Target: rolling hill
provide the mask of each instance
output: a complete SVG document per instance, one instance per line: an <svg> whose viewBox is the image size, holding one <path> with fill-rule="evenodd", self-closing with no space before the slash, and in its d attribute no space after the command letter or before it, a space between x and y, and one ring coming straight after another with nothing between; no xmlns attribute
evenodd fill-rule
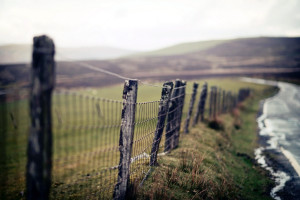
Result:
<svg viewBox="0 0 300 200"><path fill-rule="evenodd" d="M66 59L66 58L70 59L79 60L89 60L93 59L98 60L109 59L113 59L131 54L136 53L135 51L128 50L110 47L100 46L96 46L92 47L83 47L65 48L57 47L56 52L56 60L60 61ZM31 59L31 53L32 49L30 45L21 44L23 45L8 45L0 46L0 64L7 64L26 63L30 63Z"/></svg>
<svg viewBox="0 0 300 200"><path fill-rule="evenodd" d="M97 67L120 74L127 77L145 79L152 79L167 80L180 77L185 79L202 77L225 76L260 75L292 76L298 80L300 76L300 37L291 38L283 37L260 37L256 38L247 38L228 40L221 40L202 42L186 43L177 45L148 53L135 53L129 56L108 60L85 60L84 62ZM117 78L85 68L78 62L57 61L57 75L58 85L70 87L87 86L99 86L107 84L111 84L122 81ZM0 65L0 84L7 84L13 81L21 81L26 82L28 79L29 64L8 65ZM84 56L70 51L70 55L74 55L78 59L88 56L92 56L91 50L82 48L75 52L83 51L88 54Z"/></svg>
<svg viewBox="0 0 300 200"><path fill-rule="evenodd" d="M225 43L228 41L226 40L210 40L212 41L208 41L192 42L179 44L164 48L152 51L147 52L143 52L132 55L133 56L163 56L178 55L190 53L199 51L211 48L219 45L220 44Z"/></svg>

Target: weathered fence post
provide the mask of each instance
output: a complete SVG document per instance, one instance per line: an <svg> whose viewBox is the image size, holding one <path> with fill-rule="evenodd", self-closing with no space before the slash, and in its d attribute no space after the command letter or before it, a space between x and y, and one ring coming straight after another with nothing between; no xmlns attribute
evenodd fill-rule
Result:
<svg viewBox="0 0 300 200"><path fill-rule="evenodd" d="M225 103L226 98L226 94L225 90L223 90L222 99L222 113L225 113L226 112Z"/></svg>
<svg viewBox="0 0 300 200"><path fill-rule="evenodd" d="M243 89L239 89L238 94L238 102L241 102L243 98Z"/></svg>
<svg viewBox="0 0 300 200"><path fill-rule="evenodd" d="M200 118L203 123L204 119L204 115L206 102L207 96L207 89L208 87L206 82L203 87L203 93L201 93L201 97L200 112L200 117L202 118Z"/></svg>
<svg viewBox="0 0 300 200"><path fill-rule="evenodd" d="M52 39L46 36L40 36L38 37L34 37L31 74L30 93L30 107L31 125L28 145L27 154L28 157L26 173L27 199L49 199L49 193L51 184L52 150L51 101L52 92L55 84L55 63L54 59L55 49Z"/></svg>
<svg viewBox="0 0 300 200"><path fill-rule="evenodd" d="M214 87L213 91L214 89L213 96L213 120L216 120L217 112L217 87Z"/></svg>
<svg viewBox="0 0 300 200"><path fill-rule="evenodd" d="M7 186L8 175L7 171L10 170L6 167L7 165L7 160L8 162L7 155L7 131L8 127L7 112L6 93L5 89L2 94L2 92L0 92L0 103L2 104L0 107L0 139L1 137L0 144L0 162L2 166L6 166L1 169L0 184L0 199L5 199L7 198L5 192L6 192L4 188ZM2 192L1 190L2 188Z"/></svg>
<svg viewBox="0 0 300 200"><path fill-rule="evenodd" d="M200 110L201 100L201 96L203 92L203 87L202 87L198 103L197 107L196 112L194 115L193 119L192 126L195 126L199 119L200 115Z"/></svg>
<svg viewBox="0 0 300 200"><path fill-rule="evenodd" d="M231 101L230 96L230 92L229 90L226 94L226 113L230 112L230 103Z"/></svg>
<svg viewBox="0 0 300 200"><path fill-rule="evenodd" d="M193 86L193 91L190 101L189 108L185 123L184 132L185 133L187 134L189 131L189 126L190 120L192 113L195 101L195 100L197 93L198 83L194 83Z"/></svg>
<svg viewBox="0 0 300 200"><path fill-rule="evenodd" d="M211 87L210 98L209 112L209 116L210 120L216 120L217 108L217 87L215 86L213 86Z"/></svg>
<svg viewBox="0 0 300 200"><path fill-rule="evenodd" d="M234 101L234 108L238 107L237 106L238 101L238 97L237 93L234 93L234 98L233 96L234 100L233 103Z"/></svg>
<svg viewBox="0 0 300 200"><path fill-rule="evenodd" d="M160 106L159 104L158 120L154 137L151 151L150 166L154 166L157 165L157 155L161 138L163 132L166 119L169 107L169 104L172 91L173 87L173 82L165 82L163 86L161 97Z"/></svg>
<svg viewBox="0 0 300 200"><path fill-rule="evenodd" d="M218 116L219 108L218 110L219 100L219 92L218 94L219 89L220 88L216 87L215 96L216 94L216 105L215 110L216 116Z"/></svg>
<svg viewBox="0 0 300 200"><path fill-rule="evenodd" d="M222 104L221 105L222 98L222 90L223 89L219 88L218 93L218 114L219 116L222 112L222 110L221 106Z"/></svg>
<svg viewBox="0 0 300 200"><path fill-rule="evenodd" d="M238 95L237 100L238 98L238 103L243 101L248 97L250 93L250 89L248 88L242 88L240 89L239 90Z"/></svg>
<svg viewBox="0 0 300 200"><path fill-rule="evenodd" d="M177 79L175 82L175 85L173 89L171 97L169 106L169 110L167 118L166 130L165 147L164 151L167 152L175 147L172 145L174 144L175 134L174 134L176 130L176 118L178 107L178 98L181 81Z"/></svg>
<svg viewBox="0 0 300 200"><path fill-rule="evenodd" d="M228 112L231 112L233 108L233 101L231 91L229 91L228 94Z"/></svg>
<svg viewBox="0 0 300 200"><path fill-rule="evenodd" d="M120 133L119 145L120 155L120 160L118 170L119 170L118 175L118 181L115 187L114 191L113 198L118 200L125 199L127 189L129 185L130 177L130 166L132 149L134 132L135 125L135 121L136 103L137 99L138 81L136 80L126 80L124 84L123 97L123 103L121 124Z"/></svg>
<svg viewBox="0 0 300 200"><path fill-rule="evenodd" d="M212 119L213 111L213 101L214 95L213 90L214 86L211 86L210 94L209 103L209 119L211 120Z"/></svg>
<svg viewBox="0 0 300 200"><path fill-rule="evenodd" d="M198 123L199 119L200 116L202 122L203 120L204 122L204 114L206 101L207 95L207 87L208 89L207 83L204 83L203 88L202 86L201 94L199 100L197 111L194 117L193 126L197 124L195 123Z"/></svg>
<svg viewBox="0 0 300 200"><path fill-rule="evenodd" d="M179 141L181 126L182 117L184 105L185 96L186 86L186 81L183 81L182 79L180 86L178 102L178 107L177 118L176 122L177 120L176 128L177 126L175 133L174 148L178 146L179 142Z"/></svg>

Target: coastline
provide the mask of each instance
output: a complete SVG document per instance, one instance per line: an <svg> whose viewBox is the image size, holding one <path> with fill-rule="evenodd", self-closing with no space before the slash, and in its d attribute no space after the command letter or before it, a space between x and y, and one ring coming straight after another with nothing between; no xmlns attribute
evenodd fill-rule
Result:
<svg viewBox="0 0 300 200"><path fill-rule="evenodd" d="M258 129L258 140L259 148L255 149L255 158L258 164L270 172L271 178L275 180L276 186L271 190L270 194L272 198L277 199L296 199L300 197L300 179L297 168L298 163L294 164L290 161L295 157L290 158L290 157L286 155L291 153L283 148L274 148L274 141L272 141L272 137L264 133L264 128L266 128L262 118L263 118L264 113L263 113L265 101L272 98L278 94L278 92L271 97L260 102L260 110L257 117ZM296 168L293 167L296 165Z"/></svg>
<svg viewBox="0 0 300 200"><path fill-rule="evenodd" d="M286 181L282 189L277 192L276 191L276 196L280 197L282 199L296 199L300 197L300 178L295 170L289 161L282 152L275 149L264 149L263 154L265 162L268 167L271 166L272 169L276 172L282 172L286 173L289 177L289 180ZM260 136L259 134L259 140L258 142L260 146L264 147L268 146L267 141L271 138L267 136ZM271 177L274 178L274 176Z"/></svg>
<svg viewBox="0 0 300 200"><path fill-rule="evenodd" d="M271 111L271 117L278 115L278 112L282 112L284 110L278 111L275 110L282 108L282 106L278 105L278 102L282 101L284 97L288 98L292 95L282 96L287 94L287 90L291 92L290 90L283 86L290 83L272 81L261 79L249 78L243 77L245 78L241 78L242 81L266 85L276 86L279 89L277 93L270 97L260 102L260 110L257 117L258 131L258 143L260 147L255 150L255 158L257 163L271 174L272 178L275 182L276 186L272 189L270 194L272 198L277 199L300 199L300 180L299 173L295 172L299 170L299 165L294 156L290 151L283 149L283 145L278 143L281 139L285 140L286 135L276 134L272 131L277 131L277 128L272 126L272 120L270 125L269 112ZM297 109L299 102L296 102L294 95L293 97L287 101L297 106L291 109ZM267 108L272 101L275 102L271 108ZM293 94L297 95L294 89ZM285 113L288 111L284 108ZM283 128L279 126L278 129ZM277 107L276 105L276 99L277 101Z"/></svg>

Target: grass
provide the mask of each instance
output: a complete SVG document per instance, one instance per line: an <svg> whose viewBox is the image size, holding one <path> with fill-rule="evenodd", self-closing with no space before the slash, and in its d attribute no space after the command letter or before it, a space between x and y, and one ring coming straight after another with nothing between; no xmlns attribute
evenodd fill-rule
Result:
<svg viewBox="0 0 300 200"><path fill-rule="evenodd" d="M139 53L132 56L161 56L176 55L180 55L189 53L196 52L208 49L216 46L223 43L227 42L229 41L223 40L211 40L213 41L209 41L193 42L180 44L173 46L161 49L154 51L143 53Z"/></svg>
<svg viewBox="0 0 300 200"><path fill-rule="evenodd" d="M79 95L54 94L52 116L53 114L53 159L52 186L51 199L80 199L88 197L89 199L106 198L111 198L113 188L116 182L117 170L107 170L107 168L118 165L119 161L119 153L118 149L121 109L121 102L115 102L97 99L91 97L104 97L108 99L121 100L123 85L117 85L105 88L79 88L70 90ZM26 152L29 126L29 112L28 103L26 99L15 101L0 105L1 111L1 123L5 124L1 128L1 151L0 178L1 182L0 199L24 199L25 183ZM176 171L185 173L192 172L197 174L194 184L183 186L187 189L196 191L197 185L224 182L224 177L227 183L232 177L227 169L226 176L215 175L210 168L216 164L209 159L222 159L228 154L227 150L218 151L225 148L230 137L222 137L227 132L218 132L211 129L207 129L205 124L201 124L191 130L189 136L181 136L179 148L163 159L167 159L162 166L170 164L173 168L166 167L167 173L172 179L169 186L175 181L174 176ZM158 102L162 88L140 85L138 93L138 102L144 102L155 101L148 104L138 104L136 118L137 123L135 131L133 151L133 157L144 151L149 153L156 124ZM207 84L221 86L225 89L237 92L240 87L250 87L257 91L263 91L266 87L228 79L209 79ZM135 178L139 179L149 168L147 159L143 159L132 166ZM192 88L192 81L188 81L183 117L185 118ZM183 146L203 146L208 144L207 149L196 151L198 147L191 152L184 150ZM231 117L227 116L225 125L226 129L232 129ZM180 186L174 186L179 198L186 192L180 190ZM198 179L205 171L205 181ZM223 170L224 166L218 163L218 170ZM202 163L208 163L210 167L203 168ZM182 163L179 170L176 166L177 162ZM226 190L219 187L220 194ZM201 137L206 133L205 140ZM183 161L175 160L182 157ZM164 140L160 146L162 150ZM188 175L192 180L194 176ZM204 192L200 194L201 190L198 195L204 195ZM203 81L200 81L200 89ZM192 135L196 138L188 138ZM194 143L198 141L205 143ZM208 197L213 195L207 193ZM231 150L234 145L230 145ZM162 172L160 170L154 173Z"/></svg>
<svg viewBox="0 0 300 200"><path fill-rule="evenodd" d="M135 198L140 199L271 199L269 192L270 187L273 183L268 177L267 173L255 164L254 157L254 150L257 146L256 121L256 117L258 110L258 101L274 93L273 87L266 90L255 90L254 95L243 103L239 105L239 109L230 114L222 115L218 120L224 127L224 131L217 131L208 127L208 122L200 124L190 129L190 134L181 136L179 147L168 155L159 158L159 165L154 171L143 187L137 193ZM241 120L239 128L235 128L234 124L237 120Z"/></svg>

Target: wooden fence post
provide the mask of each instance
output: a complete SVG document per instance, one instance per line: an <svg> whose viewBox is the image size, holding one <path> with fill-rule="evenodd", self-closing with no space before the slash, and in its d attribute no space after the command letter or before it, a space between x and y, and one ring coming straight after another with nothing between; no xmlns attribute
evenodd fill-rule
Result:
<svg viewBox="0 0 300 200"><path fill-rule="evenodd" d="M241 102L243 98L243 89L239 89L238 94L238 102Z"/></svg>
<svg viewBox="0 0 300 200"><path fill-rule="evenodd" d="M219 112L218 108L219 102L219 93L218 92L219 88L217 86L216 89L215 93L216 99L215 98L216 102L215 106L216 104L215 110L216 116L218 116L218 112Z"/></svg>
<svg viewBox="0 0 300 200"><path fill-rule="evenodd" d="M213 92L213 120L216 120L217 110L217 87L214 87Z"/></svg>
<svg viewBox="0 0 300 200"><path fill-rule="evenodd" d="M225 113L226 109L225 111L225 106L226 94L225 90L223 90L222 95L222 113Z"/></svg>
<svg viewBox="0 0 300 200"><path fill-rule="evenodd" d="M234 108L238 107L237 106L238 100L238 96L236 92L234 95Z"/></svg>
<svg viewBox="0 0 300 200"><path fill-rule="evenodd" d="M227 113L230 112L231 108L231 91L228 91L227 94L226 102L228 103L226 103L227 107Z"/></svg>
<svg viewBox="0 0 300 200"><path fill-rule="evenodd" d="M5 199L7 198L5 189L4 189L7 184L8 176L9 176L7 172L8 172L9 169L5 166L7 166L7 138L7 131L8 127L7 112L6 94L6 90L4 90L3 93L1 91L0 96L0 103L2 104L0 107L0 139L1 137L0 144L0 162L2 166L4 166L1 171L0 182L0 199Z"/></svg>
<svg viewBox="0 0 300 200"><path fill-rule="evenodd" d="M229 96L229 112L231 112L233 108L233 101L232 94L230 91Z"/></svg>
<svg viewBox="0 0 300 200"><path fill-rule="evenodd" d="M204 120L204 115L206 102L207 96L207 89L208 87L206 82L203 87L203 92L201 93L200 112L200 117L202 118L200 118L203 123Z"/></svg>
<svg viewBox="0 0 300 200"><path fill-rule="evenodd" d="M32 60L30 94L30 107L31 125L27 153L28 159L27 163L26 176L27 199L49 199L49 193L51 184L52 150L52 134L51 111L51 99L52 93L55 83L55 63L54 59L55 49L52 39L46 36L40 36L38 37L34 37Z"/></svg>
<svg viewBox="0 0 300 200"><path fill-rule="evenodd" d="M211 86L210 94L209 105L209 119L211 120L212 119L213 111L213 104L214 92L213 94L214 88L213 90L214 86Z"/></svg>
<svg viewBox="0 0 300 200"><path fill-rule="evenodd" d="M192 126L195 126L199 119L200 115L200 110L201 100L201 96L203 92L203 87L202 87L199 99L197 106L196 113L194 115L193 119Z"/></svg>
<svg viewBox="0 0 300 200"><path fill-rule="evenodd" d="M250 89L248 88L242 88L240 89L239 90L239 91L237 95L238 95L237 98L238 99L237 103L244 101L249 95L250 93Z"/></svg>
<svg viewBox="0 0 300 200"><path fill-rule="evenodd" d="M176 122L177 120L176 128L177 126L175 133L174 148L178 146L179 142L180 132L181 128L182 116L184 105L185 96L186 86L186 81L183 81L182 79L180 86L178 102L178 111L177 115L178 115Z"/></svg>
<svg viewBox="0 0 300 200"><path fill-rule="evenodd" d="M233 108L231 109L234 109L236 105L236 100L235 102L236 98L236 94L234 92L232 98Z"/></svg>
<svg viewBox="0 0 300 200"><path fill-rule="evenodd" d="M222 100L222 90L223 89L219 88L218 93L218 114L219 116L222 112L221 104L222 105L221 103L223 102L221 102Z"/></svg>
<svg viewBox="0 0 300 200"><path fill-rule="evenodd" d="M130 166L132 149L134 133L135 121L136 103L137 99L138 81L136 80L126 80L124 84L123 97L123 103L121 124L120 133L119 145L120 155L120 160L118 170L119 170L118 175L118 181L115 187L114 191L113 198L118 200L125 199L127 190L130 180Z"/></svg>
<svg viewBox="0 0 300 200"><path fill-rule="evenodd" d="M156 166L157 164L157 154L159 149L159 145L161 140L161 138L164 128L167 115L168 112L170 99L173 87L173 82L165 82L163 86L161 97L160 106L159 104L158 120L154 137L151 151L150 166Z"/></svg>
<svg viewBox="0 0 300 200"><path fill-rule="evenodd" d="M216 86L212 86L211 88L210 97L209 114L209 116L210 120L214 120L216 119L217 107L217 88Z"/></svg>
<svg viewBox="0 0 300 200"><path fill-rule="evenodd" d="M175 85L173 89L170 101L169 110L167 118L166 130L165 147L164 151L167 152L175 147L172 145L174 144L175 134L174 134L176 130L176 118L178 107L178 102L179 88L181 84L181 81L177 79L175 82Z"/></svg>
<svg viewBox="0 0 300 200"><path fill-rule="evenodd" d="M190 120L192 113L195 101L195 100L197 93L198 83L194 83L193 86L193 90L192 95L190 101L189 108L185 123L184 132L185 133L187 134L189 131L189 126Z"/></svg>
<svg viewBox="0 0 300 200"><path fill-rule="evenodd" d="M193 124L193 126L197 124L195 123L198 123L199 119L200 116L201 121L204 121L204 114L206 101L207 95L207 89L208 87L206 82L205 82L202 88L200 97L199 99L197 111L194 117Z"/></svg>

